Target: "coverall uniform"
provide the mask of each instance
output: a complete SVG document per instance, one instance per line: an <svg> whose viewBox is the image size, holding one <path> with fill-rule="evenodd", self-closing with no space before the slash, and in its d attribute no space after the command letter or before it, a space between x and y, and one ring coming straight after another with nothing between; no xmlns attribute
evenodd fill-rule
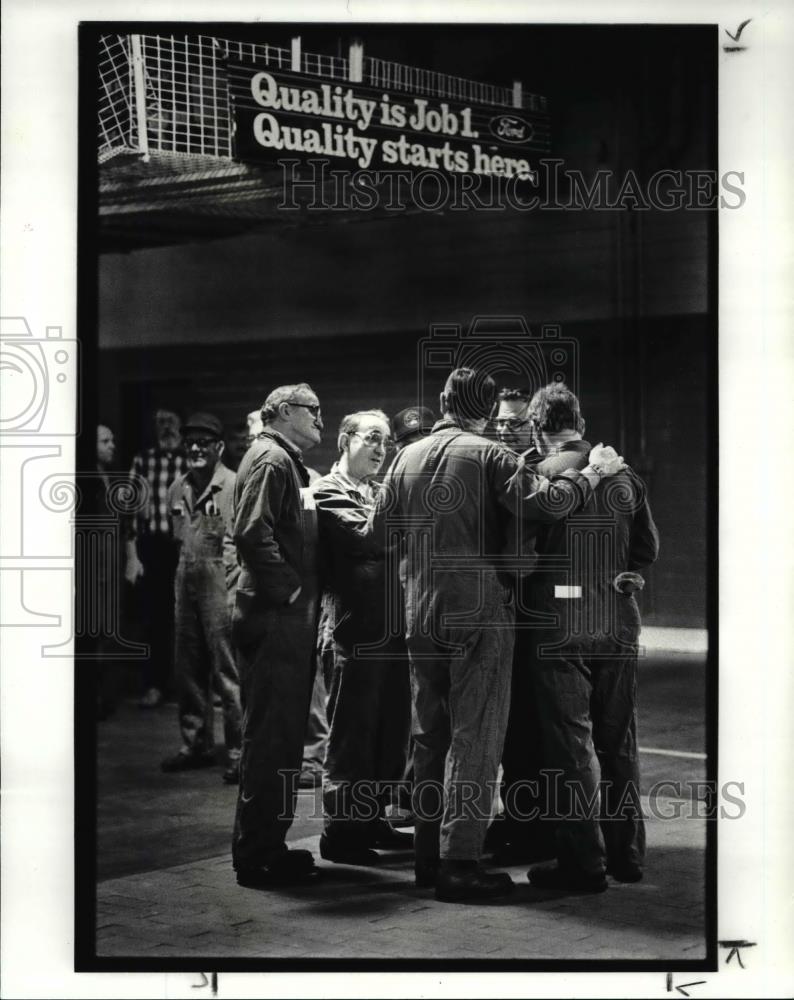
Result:
<svg viewBox="0 0 794 1000"><path fill-rule="evenodd" d="M378 823L389 797L405 773L411 720L411 699L407 653L403 635L389 635L387 602L402 598L396 576L389 591L386 554L365 531L379 487L353 481L336 466L313 486L318 515L323 571L323 656L332 663L327 710L330 728L325 763L326 775L323 793L326 837L345 849L374 846L378 838Z"/></svg>
<svg viewBox="0 0 794 1000"><path fill-rule="evenodd" d="M315 671L318 597L316 557L316 513L309 490L309 475L298 449L279 433L266 427L242 459L235 483L233 536L240 566L233 616L233 634L241 685L243 716L243 743L239 792L232 846L235 869L264 867L283 849L286 835L293 819L311 694ZM300 586L300 595L289 604L290 598Z"/></svg>
<svg viewBox="0 0 794 1000"><path fill-rule="evenodd" d="M430 435L400 451L386 474L373 517L373 532L386 546L401 538L400 577L404 590L406 630L415 712L415 849L417 864L438 859L479 860L492 809L508 714L513 643L514 605L510 575L500 568L511 516L554 520L589 494L588 480L576 474L553 485L538 478L505 447L463 429L449 416L435 424Z"/></svg>
<svg viewBox="0 0 794 1000"><path fill-rule="evenodd" d="M168 509L179 554L175 583L175 668L183 746L181 753L200 755L212 753L214 747L212 686L216 688L222 703L226 749L230 763L239 759L241 750L241 711L239 682L231 638L231 620L227 594L227 576L234 568L233 555L224 544L224 537L231 522L235 475L219 461L207 486L197 497L189 474L179 476L168 491Z"/></svg>
<svg viewBox="0 0 794 1000"><path fill-rule="evenodd" d="M559 524L542 526L537 533L538 570L529 578L531 607L549 614L551 625L534 633L529 663L541 729L546 769L562 772L551 785L550 809L563 817L557 825L557 854L560 865L594 876L629 865L642 870L645 848L645 832L640 803L636 708L638 642L641 622L635 597L618 593L612 584L618 573L637 570L652 563L658 557L659 540L642 481L629 469L598 485L586 505ZM537 466L539 472L550 477L562 468L584 467L591 446L585 441L570 441ZM599 822L599 778L603 783ZM578 790L572 795L568 781Z"/></svg>
<svg viewBox="0 0 794 1000"><path fill-rule="evenodd" d="M488 832L497 851L509 844L509 852L515 859L538 860L555 856L555 829L552 823L541 818L546 809L542 770L543 764L542 742L536 699L532 686L532 676L528 666L540 615L532 606L531 574L536 565L535 537L537 525L516 523L515 548L520 568L516 574L516 619L509 715L502 758L503 778L501 793L504 811ZM521 454L521 460L536 469L542 457L534 448Z"/></svg>

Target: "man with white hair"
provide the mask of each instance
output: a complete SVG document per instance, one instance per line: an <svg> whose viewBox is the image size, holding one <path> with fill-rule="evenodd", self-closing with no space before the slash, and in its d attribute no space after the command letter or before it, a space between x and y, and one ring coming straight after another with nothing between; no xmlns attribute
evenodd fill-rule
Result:
<svg viewBox="0 0 794 1000"><path fill-rule="evenodd" d="M243 743L232 853L238 884L259 888L302 879L316 871L309 851L288 851L284 839L293 820L312 685L314 677L318 597L316 562L316 513L308 490L310 478L302 454L320 442L323 427L319 399L307 383L280 386L269 394L262 409L263 429L241 461L235 485L233 537L240 566L232 622L243 708Z"/></svg>

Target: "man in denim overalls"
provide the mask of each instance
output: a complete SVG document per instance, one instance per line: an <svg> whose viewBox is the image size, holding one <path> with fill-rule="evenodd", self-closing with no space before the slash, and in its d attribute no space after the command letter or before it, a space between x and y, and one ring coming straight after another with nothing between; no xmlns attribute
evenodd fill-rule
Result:
<svg viewBox="0 0 794 1000"><path fill-rule="evenodd" d="M228 765L222 779L231 785L238 782L241 747L241 715L239 682L231 640L231 623L226 578L235 568L234 552L223 537L232 526L234 475L222 462L223 426L213 414L194 413L184 428L188 472L175 480L168 493L168 508L180 554L175 583L175 666L183 747L174 755L162 761L162 771L173 772L209 766L215 763L213 725L213 686L221 698Z"/></svg>

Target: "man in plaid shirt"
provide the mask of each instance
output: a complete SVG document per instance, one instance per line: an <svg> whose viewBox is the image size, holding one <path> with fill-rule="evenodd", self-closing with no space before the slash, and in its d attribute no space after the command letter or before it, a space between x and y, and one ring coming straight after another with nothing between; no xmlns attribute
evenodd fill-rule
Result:
<svg viewBox="0 0 794 1000"><path fill-rule="evenodd" d="M168 515L168 490L178 476L187 470L181 445L180 418L173 412L161 409L156 411L154 420L158 445L135 455L130 473L131 478L142 479L146 484L147 502L130 523L130 531L127 539L125 579L135 587L137 601L145 631L143 638L150 645L150 654L144 669L142 707L155 707L160 704L171 685L173 650L174 606L174 584L177 561L177 552Z"/></svg>

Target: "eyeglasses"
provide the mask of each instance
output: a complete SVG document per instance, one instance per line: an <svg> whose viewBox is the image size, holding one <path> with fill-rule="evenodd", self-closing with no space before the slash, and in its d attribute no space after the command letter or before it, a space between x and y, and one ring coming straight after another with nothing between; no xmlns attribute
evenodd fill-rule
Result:
<svg viewBox="0 0 794 1000"><path fill-rule="evenodd" d="M518 418L498 418L494 421L496 427L513 431L517 430L531 422L529 418L520 419Z"/></svg>
<svg viewBox="0 0 794 1000"><path fill-rule="evenodd" d="M381 433L374 430L362 435L359 431L352 432L352 436L359 436L365 444L369 446L380 446L387 450L392 447L393 443L391 438L385 436Z"/></svg>
<svg viewBox="0 0 794 1000"><path fill-rule="evenodd" d="M189 450L195 446L196 447L201 450L205 450L211 446L218 443L218 439L214 438L191 438L186 441L186 446Z"/></svg>
<svg viewBox="0 0 794 1000"><path fill-rule="evenodd" d="M308 404L292 400L285 401L290 405L306 408L315 418L321 415L321 406L318 404Z"/></svg>

